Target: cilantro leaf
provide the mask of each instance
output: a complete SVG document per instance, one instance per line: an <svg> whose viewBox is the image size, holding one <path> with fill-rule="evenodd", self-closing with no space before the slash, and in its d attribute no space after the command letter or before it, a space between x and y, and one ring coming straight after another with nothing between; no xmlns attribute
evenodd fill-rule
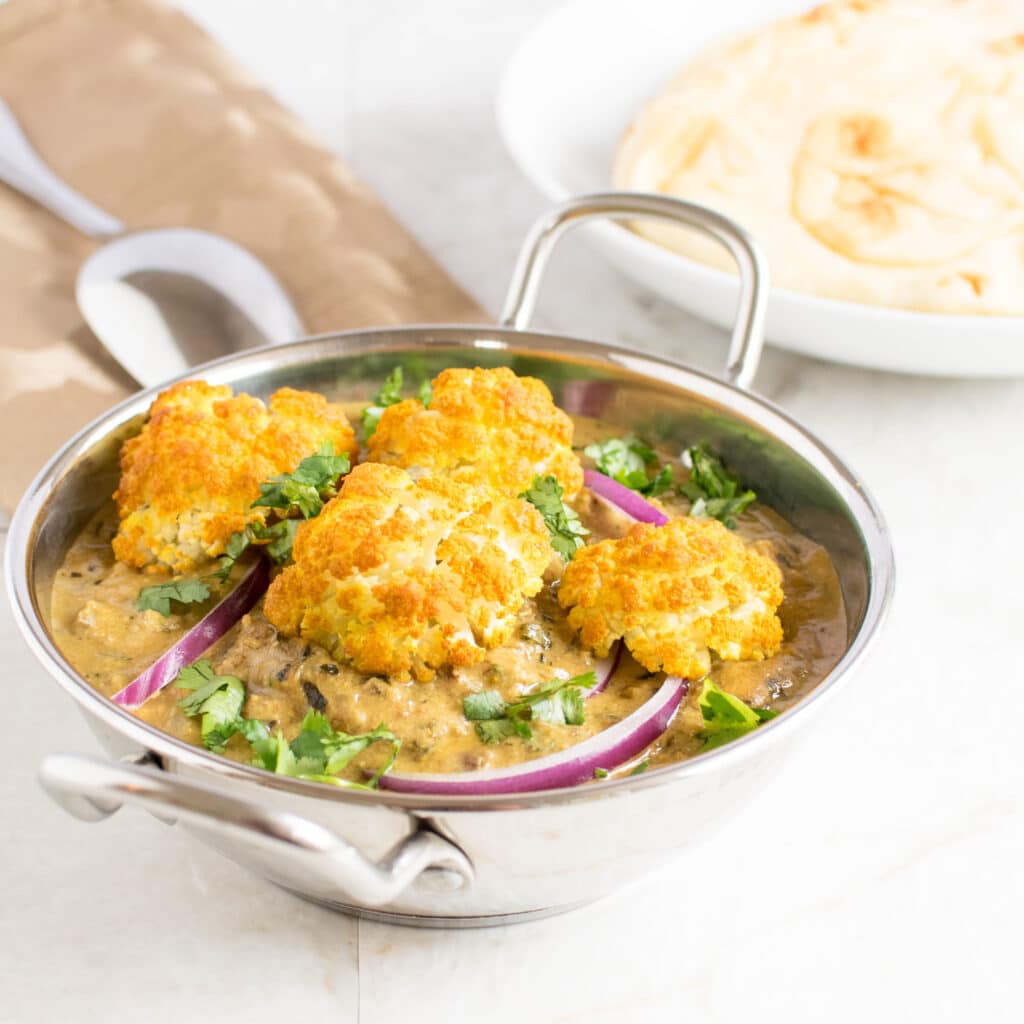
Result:
<svg viewBox="0 0 1024 1024"><path fill-rule="evenodd" d="M251 527L247 527L231 535L225 545L225 553L218 559L218 569L212 572L205 578L216 579L223 583L227 582L236 563L252 543L254 536Z"/></svg>
<svg viewBox="0 0 1024 1024"><path fill-rule="evenodd" d="M175 681L176 687L193 691L190 695L179 701L178 706L189 716L202 715L201 734L204 745L213 752L222 753L229 739L238 731L242 707L246 696L245 685L235 676L215 674L209 659L204 658L182 669Z"/></svg>
<svg viewBox="0 0 1024 1024"><path fill-rule="evenodd" d="M304 718L299 734L289 747L293 760L289 770L283 773L316 780L339 782L336 776L347 767L352 760L375 742L391 743L391 751L387 760L365 785L372 788L383 774L393 766L402 742L382 723L370 732L354 735L334 730L326 716L312 709Z"/></svg>
<svg viewBox="0 0 1024 1024"><path fill-rule="evenodd" d="M401 393L404 382L404 373L401 366L396 366L387 377L369 405L363 409L362 420L364 439L368 440L374 433L385 409L402 401ZM432 383L428 378L423 378L417 388L417 398L425 408L429 408L433 396Z"/></svg>
<svg viewBox="0 0 1024 1024"><path fill-rule="evenodd" d="M650 762L647 760L643 760L636 765L630 772L629 775L632 776L638 775L644 773L649 767Z"/></svg>
<svg viewBox="0 0 1024 1024"><path fill-rule="evenodd" d="M736 523L734 516L741 514L756 498L756 493L749 489L741 490L740 479L726 469L720 457L706 445L700 444L687 449L687 453L691 466L690 479L677 489L692 501L690 515L715 518L731 529L735 529Z"/></svg>
<svg viewBox="0 0 1024 1024"><path fill-rule="evenodd" d="M319 514L326 499L333 496L338 478L350 470L350 461L347 452L335 456L333 442L329 440L322 443L316 453L303 459L292 473L278 475L260 484L260 496L252 503L252 507L263 507L283 510L283 517L297 510L306 520Z"/></svg>
<svg viewBox="0 0 1024 1024"><path fill-rule="evenodd" d="M661 494L671 489L674 483L674 473L672 465L664 465L657 474L640 492L649 497L653 497Z"/></svg>
<svg viewBox="0 0 1024 1024"><path fill-rule="evenodd" d="M266 734L259 734L250 741L255 755L253 764L266 770L278 774L293 775L296 767L295 757L289 744L279 728L272 736L267 728Z"/></svg>
<svg viewBox="0 0 1024 1024"><path fill-rule="evenodd" d="M531 488L518 496L535 506L543 517L550 535L552 547L565 561L569 561L583 544L583 539L589 532L581 523L576 512L561 501L564 490L555 477L551 475L543 477L535 477Z"/></svg>
<svg viewBox="0 0 1024 1024"><path fill-rule="evenodd" d="M560 688L549 696L538 701L532 705L532 719L554 724L573 725L582 725L585 720L582 690L576 685Z"/></svg>
<svg viewBox="0 0 1024 1024"><path fill-rule="evenodd" d="M171 614L171 601L184 605L203 602L210 597L209 587L200 579L184 579L145 587L138 593L135 607L139 611L153 610L166 617Z"/></svg>
<svg viewBox="0 0 1024 1024"><path fill-rule="evenodd" d="M475 721L499 719L503 717L508 706L506 702L497 691L485 691L467 695L463 701L463 707L464 717L468 720Z"/></svg>
<svg viewBox="0 0 1024 1024"><path fill-rule="evenodd" d="M611 438L584 447L584 454L594 459L598 470L624 486L650 497L663 493L673 485L673 469L671 465L663 465L652 480L648 475L648 468L659 460L652 447L632 433L620 438Z"/></svg>
<svg viewBox="0 0 1024 1024"><path fill-rule="evenodd" d="M777 712L764 708L752 708L740 699L718 688L709 679L705 679L698 703L704 722L700 735L705 741L705 749L711 749L725 744L756 729L761 723L775 717Z"/></svg>
<svg viewBox="0 0 1024 1024"><path fill-rule="evenodd" d="M362 421L364 438L368 440L375 431L385 408L398 403L402 400L401 391L404 381L404 374L401 366L396 366L387 377L370 404L362 411Z"/></svg>
<svg viewBox="0 0 1024 1024"><path fill-rule="evenodd" d="M596 685L596 674L591 671L566 680L556 679L514 702L508 703L495 691L486 691L466 696L463 703L464 716L475 723L476 732L483 743L499 742L515 735L527 740L532 737L531 721L541 721L561 725L583 725L585 720L583 691Z"/></svg>
<svg viewBox="0 0 1024 1024"><path fill-rule="evenodd" d="M509 719L499 719L491 721L476 721L475 728L479 739L484 743L498 743L522 732L517 732L517 726L521 727L523 723L515 723ZM529 738L533 732L529 732L524 738Z"/></svg>
<svg viewBox="0 0 1024 1024"><path fill-rule="evenodd" d="M192 692L177 704L189 716L202 715L202 739L208 749L221 753L232 736L239 733L250 745L254 755L253 764L278 774L342 785L373 788L381 776L393 766L401 745L397 736L382 724L368 733L352 735L334 729L325 715L311 710L303 721L298 736L289 743L279 728L273 733L264 721L242 717L242 709L246 695L245 685L237 677L216 674L209 659L202 659L181 670L174 684ZM347 782L336 777L358 755L377 741L391 744L390 756L366 784Z"/></svg>
<svg viewBox="0 0 1024 1024"><path fill-rule="evenodd" d="M260 496L250 506L276 509L279 518L268 526L257 520L231 535L219 560L217 569L204 577L226 583L237 561L258 540L276 564L283 564L290 559L299 520L290 517L297 513L306 519L316 517L327 500L335 495L338 478L350 470L350 460L347 452L335 456L333 442L328 440L323 442L314 454L303 459L293 473L278 475L260 484Z"/></svg>
<svg viewBox="0 0 1024 1024"><path fill-rule="evenodd" d="M279 565L290 560L295 537L300 521L296 519L285 519L277 522L268 527L258 522L251 523L251 530L254 538L263 541L268 541L265 547L266 552L275 563Z"/></svg>

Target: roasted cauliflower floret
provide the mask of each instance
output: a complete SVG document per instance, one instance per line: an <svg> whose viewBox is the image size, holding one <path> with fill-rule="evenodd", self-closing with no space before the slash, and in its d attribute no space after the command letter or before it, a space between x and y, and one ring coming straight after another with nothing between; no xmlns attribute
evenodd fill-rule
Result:
<svg viewBox="0 0 1024 1024"><path fill-rule="evenodd" d="M260 483L275 475L293 471L301 460L329 439L337 452L356 453L355 435L341 407L330 403L322 395L285 388L276 392L267 404L247 394L233 395L230 386L213 386L202 381L187 381L175 385L158 396L140 433L123 444L120 455L121 479L115 497L121 524L112 545L117 559L139 568L167 568L180 573L222 553L228 537L251 521L264 519L264 512L249 506L260 494Z"/></svg>
<svg viewBox="0 0 1024 1024"><path fill-rule="evenodd" d="M273 581L265 601L265 615L281 632L316 642L361 671L395 678L428 680L444 665L465 666L481 660L485 651L508 641L524 598L537 594L552 551L541 514L526 501L430 474L416 481L404 468L366 462L349 473L340 492L317 517L299 526L293 549L294 562Z"/></svg>
<svg viewBox="0 0 1024 1024"><path fill-rule="evenodd" d="M775 613L783 598L780 570L772 559L754 549L720 523L710 519L682 517L659 527L637 523L623 538L605 540L580 550L564 572L559 591L559 603L569 610L568 621L579 632L581 642L603 656L620 637L636 659L650 671L661 671L695 680L709 672L711 651L726 660L759 660L773 655L782 641L782 627Z"/></svg>
<svg viewBox="0 0 1024 1024"><path fill-rule="evenodd" d="M570 499L582 486L582 468L572 449L573 425L569 416L555 406L549 389L538 378L519 377L508 368L447 369L435 377L429 409L416 399L408 399L385 409L368 444L370 460L407 467L420 467L465 483L485 485L515 496L527 490L536 476L555 475Z"/></svg>

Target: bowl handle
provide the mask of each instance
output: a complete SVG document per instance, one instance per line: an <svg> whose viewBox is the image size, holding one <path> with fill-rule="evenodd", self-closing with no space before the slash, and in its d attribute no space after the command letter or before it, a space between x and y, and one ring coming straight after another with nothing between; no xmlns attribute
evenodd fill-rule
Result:
<svg viewBox="0 0 1024 1024"><path fill-rule="evenodd" d="M86 755L54 754L43 758L38 775L45 790L58 804L75 817L92 822L106 818L127 802L146 808L167 823L180 821L219 838L236 841L260 854L269 855L280 873L303 879L316 878L361 904L375 906L391 902L421 875L432 889L455 889L472 883L473 869L465 853L419 818L415 828L377 862L368 859L360 850L322 826L293 813L259 805L230 796L209 785L182 779L140 762L113 762Z"/></svg>
<svg viewBox="0 0 1024 1024"><path fill-rule="evenodd" d="M576 225L595 218L618 220L638 217L673 221L704 232L728 249L738 267L740 283L739 296L724 375L726 381L739 387L749 388L757 369L762 349L768 286L767 262L758 243L734 221L708 208L670 197L646 193L610 192L575 197L551 209L534 223L522 246L499 321L499 325L520 330L525 329L533 312L541 279L554 246L565 232Z"/></svg>

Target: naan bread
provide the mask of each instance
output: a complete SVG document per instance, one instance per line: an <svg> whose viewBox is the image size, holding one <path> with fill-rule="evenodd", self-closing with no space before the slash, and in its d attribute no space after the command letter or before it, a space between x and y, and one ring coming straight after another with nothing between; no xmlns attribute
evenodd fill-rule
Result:
<svg viewBox="0 0 1024 1024"><path fill-rule="evenodd" d="M831 298L932 312L1001 315L1024 313L1024 2L1020 0L839 0L708 51L690 63L659 97L648 103L620 143L614 173L616 187L671 194L710 206L736 218L766 245L775 285ZM661 244L719 267L730 263L715 246L683 230L647 221L635 229Z"/></svg>

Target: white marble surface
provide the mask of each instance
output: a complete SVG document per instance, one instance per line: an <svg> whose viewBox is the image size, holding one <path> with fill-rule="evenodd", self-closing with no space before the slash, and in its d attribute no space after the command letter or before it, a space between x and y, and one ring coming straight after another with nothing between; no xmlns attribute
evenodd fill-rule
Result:
<svg viewBox="0 0 1024 1024"><path fill-rule="evenodd" d="M1024 383L916 380L845 369L769 351L756 386L828 439L860 470L890 517L899 563L898 597L888 628L869 665L797 749L771 794L707 845L659 876L570 916L510 928L447 934L356 922L307 905L250 877L142 813L125 812L98 826L73 822L44 798L34 776L46 751L97 749L80 718L22 646L4 600L0 615L6 701L0 796L8 823L0 848L0 1022L264 1022L296 1019L385 1024L402 1021L579 1022L716 1021L1021 1021L1024 1012L1019 980L1024 918L1022 784L1020 637L1024 551L1019 540ZM498 306L519 239L541 205L504 155L491 117L493 88L506 54L548 5L532 0L506 5L459 0L250 4L240 0L187 0L187 6L358 168L456 277L492 311ZM557 259L539 312L543 325L672 352L711 367L721 358L722 336L636 290L575 241Z"/></svg>

